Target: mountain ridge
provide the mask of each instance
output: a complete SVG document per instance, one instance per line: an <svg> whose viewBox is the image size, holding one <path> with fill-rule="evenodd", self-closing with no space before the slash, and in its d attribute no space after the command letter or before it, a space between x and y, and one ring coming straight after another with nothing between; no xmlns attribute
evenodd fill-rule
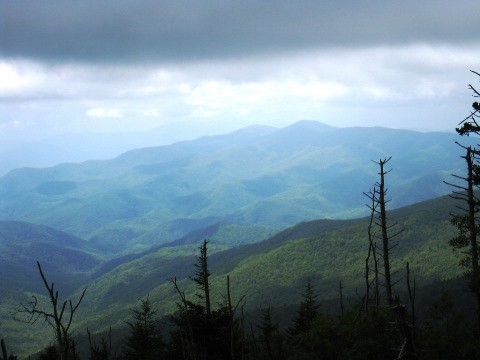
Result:
<svg viewBox="0 0 480 360"><path fill-rule="evenodd" d="M207 222L211 219L239 224L251 224L280 229L302 221L320 218L352 218L365 214L363 193L375 183L377 170L371 160L393 155L393 171L389 176L394 208L444 194L450 190L442 181L463 168L460 151L454 143L455 135L447 133L420 133L412 131L381 128L335 128L313 121L302 121L284 128L254 127L219 136L211 136L164 146L133 150L107 161L90 161L79 164L64 164L44 169L23 169L12 172L0 178L0 219L19 220L55 227L96 243L98 248L112 249L112 254L141 251L158 244L172 241L188 233L184 230L172 232L169 223L178 220Z"/></svg>

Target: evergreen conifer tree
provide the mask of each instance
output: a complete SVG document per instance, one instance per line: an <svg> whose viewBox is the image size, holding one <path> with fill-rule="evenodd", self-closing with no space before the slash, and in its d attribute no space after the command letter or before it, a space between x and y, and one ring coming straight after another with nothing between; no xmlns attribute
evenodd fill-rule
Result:
<svg viewBox="0 0 480 360"><path fill-rule="evenodd" d="M310 330L312 324L317 314L319 306L317 302L317 296L319 296L314 293L314 289L310 278L307 282L305 290L302 294L302 300L297 311L296 317L293 319L294 325L289 330L290 335L296 335L304 333Z"/></svg>
<svg viewBox="0 0 480 360"><path fill-rule="evenodd" d="M266 308L261 310L261 322L259 326L260 333L259 335L259 339L262 345L261 359L276 360L283 358L282 353L282 342L280 336L278 323L274 323L272 319L272 307L270 306Z"/></svg>
<svg viewBox="0 0 480 360"><path fill-rule="evenodd" d="M127 337L123 350L123 356L125 360L144 359L142 360L156 359L154 360L161 359L163 348L163 342L161 337L156 328L154 317L156 313L148 298L141 299L140 309L132 309L132 315L135 321L133 322L128 322L131 332L129 337Z"/></svg>

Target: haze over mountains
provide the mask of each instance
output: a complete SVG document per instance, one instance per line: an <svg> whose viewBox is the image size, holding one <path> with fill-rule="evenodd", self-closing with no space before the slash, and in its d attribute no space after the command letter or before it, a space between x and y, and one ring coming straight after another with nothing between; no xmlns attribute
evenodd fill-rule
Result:
<svg viewBox="0 0 480 360"><path fill-rule="evenodd" d="M18 129L2 129L0 136L2 147L0 151L0 176L1 176L16 168L30 167L39 168L48 167L67 162L80 162L90 160L110 159L124 152L141 147L166 145L184 140L195 139L200 134L206 135L217 133L222 133L221 126L217 127L216 132L212 129L208 130L201 121L193 121L187 124L181 123L169 124L157 127L148 131L126 132L117 132L63 133L46 137L28 138ZM19 139L24 139L22 143Z"/></svg>
<svg viewBox="0 0 480 360"><path fill-rule="evenodd" d="M41 169L24 168L14 170L0 178L0 279L6 288L0 296L0 307L11 311L30 293L43 293L34 262L41 261L48 275L61 289L63 295L75 297L85 285L89 288L77 329L82 332L87 326L96 331L124 324L123 319L139 298L149 294L162 315L174 310L175 296L168 279L176 275L182 287L195 291L188 277L194 270L195 252L200 241L209 238L213 286L223 288L226 274L232 275L235 297L248 294L251 310L268 303L269 298L288 293L280 302L286 305L293 304L307 277L313 278L324 299L334 296L340 278L351 292L361 284L362 265L367 247L366 232L367 198L362 194L369 191L378 179L378 166L371 161L392 156L387 177L389 208L401 208L390 213L406 229L398 240L394 268L399 271L408 260L420 285L459 276L460 270L452 266L458 260L448 247L448 239L455 234L448 217L455 206L449 197L438 197L452 191L443 181L453 173L463 174L464 165L461 149L454 143L458 136L451 133L428 133L382 128L336 128L312 121L302 121L284 128L254 126L221 136L211 136L169 145L137 149L109 160L68 163ZM19 345L15 340L23 335L31 338L30 350L38 349L40 340L32 327L27 330L11 320L7 313L1 313L0 320L9 335L9 341L23 351L26 344Z"/></svg>
<svg viewBox="0 0 480 360"><path fill-rule="evenodd" d="M388 176L393 208L445 194L450 190L442 181L462 169L461 151L454 143L456 135L448 133L424 133L383 128L335 128L311 121L302 121L281 129L259 126L249 127L226 135L206 137L165 146L146 148L130 151L110 160L63 164L45 169L17 169L0 178L0 213L2 219L27 221L37 224L47 225L91 241L92 245L114 254L145 249L153 245L175 240L193 230L224 221L242 225L262 225L276 230L302 221L324 218L351 218L366 214L364 191L368 191L377 180L377 169L371 160L393 156L392 171Z"/></svg>
<svg viewBox="0 0 480 360"><path fill-rule="evenodd" d="M209 136L168 145L133 150L109 160L66 163L43 169L21 168L0 177L0 280L5 286L0 298L2 334L18 353L34 351L45 344L45 338L32 327L26 328L14 322L8 314L32 293L43 294L36 270L36 260L40 261L50 279L58 285L64 297L75 297L87 285L88 293L75 329L81 334L87 327L97 331L120 326L139 298L150 294L160 315L174 311L175 295L168 280L175 275L189 294L196 290L189 279L194 270L195 254L199 241L210 239L212 286L223 289L225 276L230 274L234 283L233 295L238 298L246 293L252 312L273 297L286 306L294 305L307 277L314 279L323 300L335 296L337 280L344 281L346 296L361 284L361 270L366 248L366 218L357 219L368 213L366 195L378 179L378 166L371 161L392 156L387 180L390 209L415 204L392 212L392 217L406 229L399 239L394 266L398 272L408 260L420 285L457 276L461 270L450 266L459 260L448 248L448 240L455 233L448 219L455 206L449 196L420 203L452 191L442 182L453 173L462 174L464 167L461 149L454 143L459 137L450 133L428 133L382 128L336 128L312 121L302 121L284 128L254 126L220 136ZM216 289L217 298L223 292Z"/></svg>

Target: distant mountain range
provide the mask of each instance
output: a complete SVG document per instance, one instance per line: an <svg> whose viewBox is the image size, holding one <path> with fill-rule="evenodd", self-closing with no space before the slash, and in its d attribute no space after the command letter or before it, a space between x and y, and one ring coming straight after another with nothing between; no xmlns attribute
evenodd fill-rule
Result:
<svg viewBox="0 0 480 360"><path fill-rule="evenodd" d="M196 139L200 133L206 135L206 127L200 119L186 123L166 124L147 131L129 132L111 132L95 133L89 132L60 134L36 140L24 133L22 128L3 129L0 133L0 142L3 146L0 150L0 176L1 176L16 168L29 167L40 168L52 166L66 162L80 162L90 160L98 160L112 158L124 152L141 147L165 145L185 140ZM219 127L215 130L218 135L223 127Z"/></svg>
<svg viewBox="0 0 480 360"><path fill-rule="evenodd" d="M110 160L63 164L45 169L26 168L14 170L0 178L0 219L24 221L53 227L88 240L89 246L107 256L139 252L180 238L193 231L224 222L240 227L261 226L268 233L300 222L322 218L343 219L366 215L365 197L362 193L369 190L377 180L378 167L371 161L392 156L387 182L390 189L391 207L399 207L442 195L451 190L442 181L454 173L463 173L462 151L454 142L459 137L452 133L428 133L382 128L336 128L312 121L302 121L281 129L259 126L249 127L226 135L205 137L164 146L145 148L131 151Z"/></svg>

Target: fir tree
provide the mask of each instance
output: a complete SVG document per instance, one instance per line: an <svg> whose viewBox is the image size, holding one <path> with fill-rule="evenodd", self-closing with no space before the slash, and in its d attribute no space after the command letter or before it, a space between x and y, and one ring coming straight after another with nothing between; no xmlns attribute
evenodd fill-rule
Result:
<svg viewBox="0 0 480 360"><path fill-rule="evenodd" d="M272 308L270 305L269 307L261 310L261 322L259 326L260 331L259 338L262 345L262 359L276 360L281 358L282 350L282 342L280 336L278 323L274 323L272 319Z"/></svg>
<svg viewBox="0 0 480 360"><path fill-rule="evenodd" d="M308 279L305 291L302 295L302 300L297 311L296 317L293 319L294 325L289 330L290 335L296 335L308 332L309 331L316 316L319 306L317 302L317 296L319 296L314 293L314 289L310 279Z"/></svg>
<svg viewBox="0 0 480 360"><path fill-rule="evenodd" d="M163 349L163 342L161 337L156 328L154 318L156 311L152 307L148 297L141 300L140 309L132 309L132 315L135 321L126 323L129 325L131 332L130 336L126 339L123 351L123 355L125 360L142 359L146 360L151 359L159 359Z"/></svg>

